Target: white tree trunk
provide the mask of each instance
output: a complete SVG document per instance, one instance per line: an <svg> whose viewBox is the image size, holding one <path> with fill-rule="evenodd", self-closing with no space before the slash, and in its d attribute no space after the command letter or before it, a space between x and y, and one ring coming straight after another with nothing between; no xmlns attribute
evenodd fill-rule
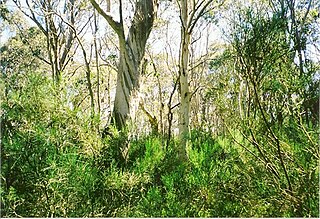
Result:
<svg viewBox="0 0 320 219"><path fill-rule="evenodd" d="M182 161L187 159L186 150L187 140L189 136L189 116L191 96L189 89L188 78L189 54L190 56L189 48L191 41L191 36L194 28L199 19L203 16L213 0L189 1L191 0L177 0L180 8L181 30L181 36L179 68L180 84L180 105L179 128L179 137L180 143L178 146L178 150L179 156ZM188 1L190 4L189 6Z"/></svg>
<svg viewBox="0 0 320 219"><path fill-rule="evenodd" d="M178 153L180 160L186 160L187 158L186 151L186 147L187 139L189 135L189 121L190 99L190 95L188 81L188 74L189 56L190 34L188 31L188 0L182 0L180 4L181 4L180 9L180 14L182 23L181 30L180 58L179 63L180 88L180 104L179 127L179 136Z"/></svg>
<svg viewBox="0 0 320 219"><path fill-rule="evenodd" d="M120 57L118 71L116 93L112 118L112 123L114 123L119 130L125 127L126 122L130 114L130 100L132 93L135 90L139 88L139 81L141 62L144 56L146 43L152 28L157 8L157 0L140 0L136 2L135 12L131 26L127 37L124 36L124 30L122 18L122 10L120 6L120 23L113 20L113 18L102 10L95 0L90 0L93 5L96 9L108 22L117 34L119 38Z"/></svg>

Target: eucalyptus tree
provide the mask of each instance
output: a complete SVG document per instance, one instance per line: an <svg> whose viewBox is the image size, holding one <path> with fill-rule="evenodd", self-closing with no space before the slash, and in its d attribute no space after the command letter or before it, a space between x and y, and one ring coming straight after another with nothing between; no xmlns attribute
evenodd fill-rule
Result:
<svg viewBox="0 0 320 219"><path fill-rule="evenodd" d="M219 5L223 4L223 0L221 3L216 3L216 1L210 0L194 0L190 1L186 0L177 1L179 8L180 12L181 28L181 37L179 57L179 65L180 101L179 124L179 138L180 142L177 149L181 160L187 160L186 151L186 147L187 139L189 135L189 125L190 115L189 117L190 109L191 93L189 87L189 81L188 77L189 73L190 53L190 46L192 34L197 24L202 17L209 12Z"/></svg>
<svg viewBox="0 0 320 219"><path fill-rule="evenodd" d="M93 15L86 10L86 4L78 0L64 0L66 1L48 0L35 1L29 0L24 1L18 0L13 0L14 3L23 14L34 22L39 30L45 37L46 41L44 44L46 47L46 53L36 56L51 67L53 83L59 86L62 76L62 72L70 70L69 66L77 61L77 50L80 46L84 62L87 88L90 99L91 113L93 117L95 112L95 108L93 88L91 80L90 54L85 47L83 40L83 35L88 34L87 29Z"/></svg>
<svg viewBox="0 0 320 219"><path fill-rule="evenodd" d="M101 6L94 0L90 0L90 1L99 14L102 15L117 35L119 40L119 50L120 56L119 58L116 91L112 119L112 123L120 130L124 128L129 117L130 111L130 100L134 91L139 88L139 77L142 70L142 61L144 56L146 44L151 31L156 14L158 1L156 0L143 0L135 1L134 9L135 9L131 24L127 34L125 34L124 15L122 0L119 1L119 14L120 20L116 21L110 13L111 8L110 1L107 2L106 10L103 10Z"/></svg>
<svg viewBox="0 0 320 219"><path fill-rule="evenodd" d="M67 0L63 1L51 0L46 0L34 1L28 0L24 1L18 0L12 0L23 14L32 20L45 36L46 38L47 56L42 59L43 61L51 66L52 76L54 83L59 84L62 73L73 58L75 51L71 49L76 46L76 39L74 29L76 25L82 22L80 18L83 14L82 6L78 0ZM81 33L87 24L86 23L78 28Z"/></svg>

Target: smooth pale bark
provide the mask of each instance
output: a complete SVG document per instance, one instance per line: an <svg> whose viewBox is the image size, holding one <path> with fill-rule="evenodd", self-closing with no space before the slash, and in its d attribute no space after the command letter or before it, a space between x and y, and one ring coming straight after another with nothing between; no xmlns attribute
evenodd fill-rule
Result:
<svg viewBox="0 0 320 219"><path fill-rule="evenodd" d="M157 7L157 0L143 0L137 1L133 20L127 36L125 38L122 17L122 10L120 5L120 22L115 22L110 15L104 12L95 0L90 0L92 4L96 9L107 21L117 34L119 38L120 57L119 62L117 80L116 93L112 118L112 124L113 122L120 131L123 127L124 128L129 117L130 111L130 100L133 92L139 88L139 81L141 62L144 56L146 43L151 31Z"/></svg>
<svg viewBox="0 0 320 219"><path fill-rule="evenodd" d="M179 127L179 136L178 153L180 160L187 160L186 150L186 146L187 140L189 133L189 122L190 100L190 95L188 81L188 74L189 56L190 34L188 31L188 0L183 0L180 4L180 13L182 25L181 28L181 33L180 56L179 65L180 87L180 104Z"/></svg>
<svg viewBox="0 0 320 219"><path fill-rule="evenodd" d="M189 136L189 120L190 108L191 94L189 90L188 77L188 73L189 59L190 53L189 48L191 41L191 36L194 28L201 17L205 14L209 7L213 2L213 0L201 0L197 1L193 0L177 0L180 9L181 31L180 55L179 60L179 66L180 88L180 100L179 131L179 135L178 154L181 160L183 161L187 160L186 150L187 140Z"/></svg>

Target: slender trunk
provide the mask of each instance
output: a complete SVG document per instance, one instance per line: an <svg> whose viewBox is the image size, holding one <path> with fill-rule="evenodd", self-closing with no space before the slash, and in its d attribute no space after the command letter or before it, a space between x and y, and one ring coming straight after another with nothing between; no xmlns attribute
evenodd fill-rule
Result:
<svg viewBox="0 0 320 219"><path fill-rule="evenodd" d="M49 41L51 50L53 55L52 63L54 71L55 78L54 78L57 85L60 83L61 74L59 62L59 57L58 44L59 38L58 40L57 30L55 26L53 15L54 14L50 14L47 19L47 24ZM51 5L48 10L51 11L52 11Z"/></svg>
<svg viewBox="0 0 320 219"><path fill-rule="evenodd" d="M92 90L91 75L91 71L89 65L89 63L86 63L86 73L87 85L90 97L90 101L91 113L91 117L93 117L95 113L94 99L93 88Z"/></svg>
<svg viewBox="0 0 320 219"><path fill-rule="evenodd" d="M141 100L141 102L139 104L140 109L147 115L149 122L151 126L151 133L154 135L158 135L159 133L158 122L156 116L153 116L145 109L144 104Z"/></svg>
<svg viewBox="0 0 320 219"><path fill-rule="evenodd" d="M163 121L163 115L164 107L162 93L161 85L160 80L158 75L157 77L157 81L159 92L159 101L160 105L159 114L159 118L160 122L159 120L160 126L160 134L162 135L164 134Z"/></svg>
<svg viewBox="0 0 320 219"><path fill-rule="evenodd" d="M99 59L98 54L97 37L98 28L96 12L94 10L94 38L95 56L96 67L97 75L97 89L96 93L97 97L98 113L100 117L101 108L100 97L100 76Z"/></svg>
<svg viewBox="0 0 320 219"><path fill-rule="evenodd" d="M46 37L47 47L48 61L42 58L39 59L51 65L53 84L59 85L61 78L62 71L63 71L70 60L68 57L74 40L73 31L69 31L66 35L60 33L64 32L63 27L64 26L63 22L57 23L56 16L61 17L54 9L54 2L50 1L36 1L26 0L24 6L21 5L21 1L13 1L20 11L32 20ZM74 10L74 0L70 0L69 4L70 8L69 13L70 19L68 22L74 25L76 12ZM43 24L42 19L44 22Z"/></svg>
<svg viewBox="0 0 320 219"><path fill-rule="evenodd" d="M87 85L89 93L90 99L91 115L92 119L95 113L94 98L94 96L92 87L91 78L91 71L90 64L87 58L87 55L85 49L79 39L78 39L83 53L86 69L86 75Z"/></svg>
<svg viewBox="0 0 320 219"><path fill-rule="evenodd" d="M252 82L255 98L257 102L258 108L260 111L264 122L268 130L272 137L272 140L276 143L277 149L278 157L280 161L280 164L284 172L288 185L288 190L292 192L292 187L289 175L288 174L287 169L285 165L283 160L283 156L281 152L281 148L279 139L273 131L268 121L263 108L260 101L257 89L257 85L254 78L250 77L251 82Z"/></svg>
<svg viewBox="0 0 320 219"><path fill-rule="evenodd" d="M173 113L172 110L177 106L179 105L172 106L172 102L173 96L177 88L178 83L179 79L178 77L177 80L175 82L172 92L171 92L167 106L168 106L168 112L167 116L168 120L168 131L166 150L167 148L170 144L171 136L171 130L173 117Z"/></svg>
<svg viewBox="0 0 320 219"><path fill-rule="evenodd" d="M178 155L181 160L187 160L186 149L186 145L189 134L189 122L190 100L190 96L188 80L188 73L189 55L190 35L187 24L188 20L188 5L187 0L183 0L185 1L181 1L181 19L182 23L181 30L180 58L179 64L180 86L180 95L181 101L180 99L181 106L180 104L179 127L179 137L180 143L178 146Z"/></svg>

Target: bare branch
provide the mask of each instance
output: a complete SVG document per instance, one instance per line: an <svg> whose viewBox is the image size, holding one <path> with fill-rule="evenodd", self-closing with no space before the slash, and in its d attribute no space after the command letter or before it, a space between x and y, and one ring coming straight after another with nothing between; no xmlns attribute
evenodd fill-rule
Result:
<svg viewBox="0 0 320 219"><path fill-rule="evenodd" d="M90 1L93 6L97 11L97 12L105 18L109 24L117 34L119 38L124 40L124 33L123 28L121 24L121 23L115 21L112 17L113 16L108 15L100 6L95 0L90 0Z"/></svg>

